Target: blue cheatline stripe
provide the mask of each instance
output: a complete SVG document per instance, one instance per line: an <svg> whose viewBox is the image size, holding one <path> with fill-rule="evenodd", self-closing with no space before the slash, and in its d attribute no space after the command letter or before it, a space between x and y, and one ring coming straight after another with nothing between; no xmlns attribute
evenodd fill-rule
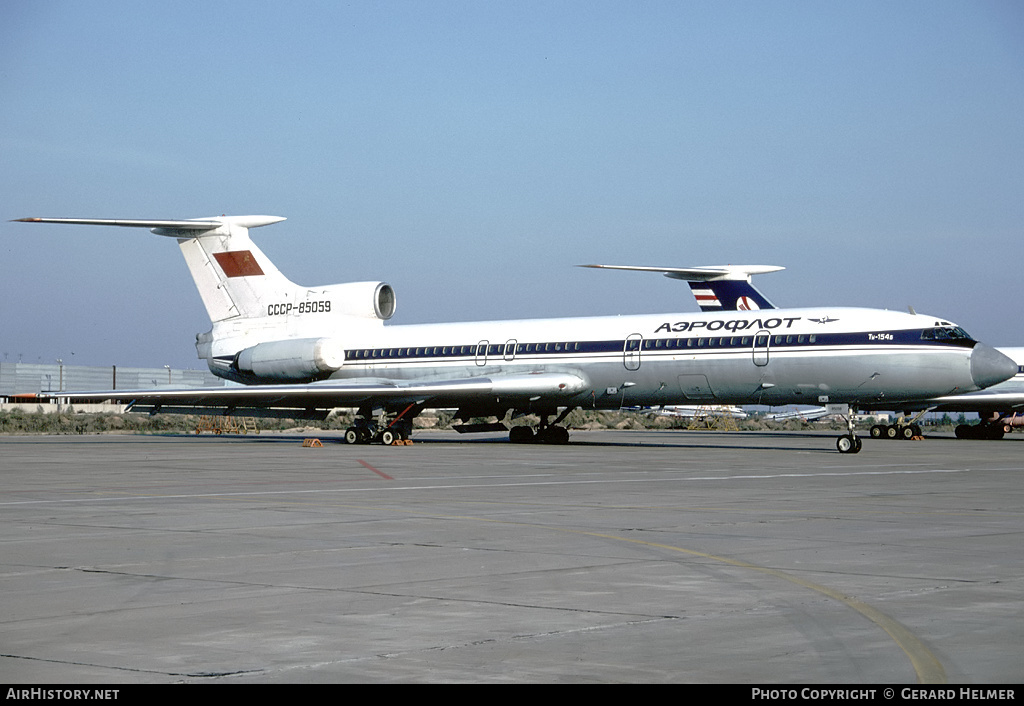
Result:
<svg viewBox="0 0 1024 706"><path fill-rule="evenodd" d="M791 348L826 348L856 346L886 347L899 346L956 347L973 347L976 342L969 338L947 339L924 338L924 334L933 330L909 330L823 334L782 334L774 333L761 335L634 339L599 341L558 341L506 344L468 344L444 346L411 346L380 348L358 348L345 350L346 362L370 362L392 360L474 359L485 356L494 363L502 359L555 355L598 354L619 354L630 351L659 352L685 351L694 353L715 350L749 350L754 346L776 350Z"/></svg>

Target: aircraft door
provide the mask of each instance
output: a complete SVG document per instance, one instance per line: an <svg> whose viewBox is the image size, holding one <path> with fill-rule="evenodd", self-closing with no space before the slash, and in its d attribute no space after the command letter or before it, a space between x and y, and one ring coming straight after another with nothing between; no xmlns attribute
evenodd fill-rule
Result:
<svg viewBox="0 0 1024 706"><path fill-rule="evenodd" d="M642 336L639 334L632 334L625 340L624 347L624 365L627 370L635 371L639 369L641 361Z"/></svg>
<svg viewBox="0 0 1024 706"><path fill-rule="evenodd" d="M756 366L766 366L769 361L769 347L771 336L767 330L761 330L754 336L753 345L753 361Z"/></svg>

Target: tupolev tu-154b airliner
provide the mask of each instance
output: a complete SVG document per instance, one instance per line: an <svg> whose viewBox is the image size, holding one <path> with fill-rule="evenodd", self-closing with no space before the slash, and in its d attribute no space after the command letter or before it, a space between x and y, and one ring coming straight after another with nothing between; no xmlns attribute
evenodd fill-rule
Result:
<svg viewBox="0 0 1024 706"><path fill-rule="evenodd" d="M322 418L338 406L359 409L354 424L344 433L347 443L399 443L411 436L413 418L425 408L457 408L457 420L537 414L538 426L511 426L509 437L512 442L567 443L569 434L561 423L575 408L606 409L640 406L711 404L815 404L872 405L976 391L1012 377L1018 370L1013 361L941 317L871 309L834 307L400 325L386 325L396 311L396 292L385 282L360 282L308 287L290 282L251 240L248 230L285 220L269 216L225 216L186 220L26 218L22 222L139 227L177 240L212 322L212 329L196 336L197 352L214 374L243 385L198 389L121 390L61 394L76 399L112 399L140 410ZM836 440L839 452L856 453L862 447L851 420L849 431ZM497 422L464 425L467 432L507 427Z"/></svg>

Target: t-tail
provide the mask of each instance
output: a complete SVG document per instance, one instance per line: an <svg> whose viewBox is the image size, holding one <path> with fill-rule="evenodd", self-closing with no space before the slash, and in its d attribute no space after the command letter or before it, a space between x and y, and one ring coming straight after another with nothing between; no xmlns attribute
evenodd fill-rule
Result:
<svg viewBox="0 0 1024 706"><path fill-rule="evenodd" d="M157 235L176 238L212 323L211 331L196 335L197 353L216 375L241 382L275 382L326 377L340 367L344 357L343 335L357 328L379 326L394 314L396 301L392 287L384 282L360 282L311 287L300 286L286 278L249 237L249 229L284 221L283 217L257 216L228 216L183 220L156 220L25 218L17 220L27 222L148 228Z"/></svg>
<svg viewBox="0 0 1024 706"><path fill-rule="evenodd" d="M755 265L749 266L736 266L732 265L685 268L668 268L633 266L603 265L582 265L582 267L639 271L660 273L670 278L687 281L700 308L705 312L771 309L777 308L752 284L752 275L781 271L784 267Z"/></svg>

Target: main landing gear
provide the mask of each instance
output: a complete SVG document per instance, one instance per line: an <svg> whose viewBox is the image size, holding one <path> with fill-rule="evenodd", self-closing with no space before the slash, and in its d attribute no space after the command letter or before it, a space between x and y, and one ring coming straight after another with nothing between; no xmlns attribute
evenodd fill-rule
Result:
<svg viewBox="0 0 1024 706"><path fill-rule="evenodd" d="M979 414L981 418L978 424L974 425L962 424L956 426L955 431L956 438L963 439L998 440L1011 432L1015 426L1024 426L1024 418L1018 413L1001 413L995 412L987 415Z"/></svg>
<svg viewBox="0 0 1024 706"><path fill-rule="evenodd" d="M382 410L374 417L373 410L361 408L358 412L352 426L347 429L344 434L344 441L349 444L377 444L388 445L411 444L412 419L420 410L414 409L415 405L411 404L400 412Z"/></svg>
<svg viewBox="0 0 1024 706"><path fill-rule="evenodd" d="M399 441L404 444L412 442L407 435L403 436L401 432L388 428L377 430L373 424L365 426L352 426L345 431L344 439L347 444L369 444L378 443L384 445L396 445Z"/></svg>
<svg viewBox="0 0 1024 706"><path fill-rule="evenodd" d="M910 416L912 412L906 411L891 425L879 424L873 425L870 430L871 438L888 439L911 440L922 438L922 430L917 422L933 408L925 408L912 418Z"/></svg>
<svg viewBox="0 0 1024 706"><path fill-rule="evenodd" d="M898 423L891 425L877 424L872 426L869 433L872 438L887 439L897 439L910 440L916 437L922 436L922 432L920 426L916 424L903 424Z"/></svg>
<svg viewBox="0 0 1024 706"><path fill-rule="evenodd" d="M549 426L545 428L540 428L535 432L530 426L515 426L510 429L509 436L510 443L529 443L568 444L569 436L568 430L564 427L558 426Z"/></svg>
<svg viewBox="0 0 1024 706"><path fill-rule="evenodd" d="M552 422L548 422L548 418L555 412L540 413L540 423L537 428L536 433L530 426L515 426L510 429L509 438L510 443L542 443L560 445L568 444L569 438L569 432L564 426L556 426L567 417L569 413L573 411L574 407L567 407Z"/></svg>
<svg viewBox="0 0 1024 706"><path fill-rule="evenodd" d="M837 438L837 448L840 453L847 453L851 454L860 452L862 448L862 439L855 434L855 424L852 409L848 407L846 417L848 429L848 433Z"/></svg>
<svg viewBox="0 0 1024 706"><path fill-rule="evenodd" d="M1013 427L999 423L989 423L984 421L976 425L961 424L956 426L954 432L957 439L1001 440L1005 434L1011 432Z"/></svg>

